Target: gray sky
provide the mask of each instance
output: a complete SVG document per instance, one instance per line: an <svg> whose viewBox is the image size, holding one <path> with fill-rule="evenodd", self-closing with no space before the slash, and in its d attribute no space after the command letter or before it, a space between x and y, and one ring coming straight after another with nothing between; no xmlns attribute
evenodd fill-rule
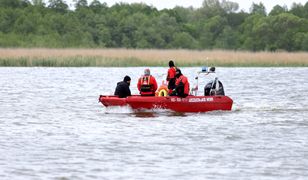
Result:
<svg viewBox="0 0 308 180"><path fill-rule="evenodd" d="M191 7L197 8L201 7L203 0L100 0L100 2L105 2L110 6L116 3L123 2L129 3L138 2L142 2L148 5L152 5L160 10L160 9L167 8L173 8L176 6L188 7L193 6ZM275 5L287 5L288 8L290 8L293 2L300 3L304 6L307 1L308 0L230 0L228 1L236 2L239 4L240 10L245 10L243 11L249 12L249 8L250 8L253 2L256 3L262 2L265 6L268 13ZM72 4L73 0L66 0L67 4ZM92 0L88 0L88 3L92 2Z"/></svg>

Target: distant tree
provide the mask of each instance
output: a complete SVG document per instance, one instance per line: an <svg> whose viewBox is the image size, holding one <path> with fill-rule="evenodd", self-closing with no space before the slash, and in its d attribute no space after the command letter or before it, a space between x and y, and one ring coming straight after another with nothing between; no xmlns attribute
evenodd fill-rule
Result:
<svg viewBox="0 0 308 180"><path fill-rule="evenodd" d="M227 22L226 18L219 16L215 16L206 21L199 30L200 37L199 41L200 41L201 48L211 49L214 47L215 43L216 40L223 31L223 30L227 24Z"/></svg>
<svg viewBox="0 0 308 180"><path fill-rule="evenodd" d="M300 42L296 40L299 36L302 33L307 32L307 26L308 22L307 20L303 21L298 17L294 15L288 13L284 13L276 16L269 16L266 20L268 25L271 32L259 32L261 33L269 40L267 44L272 44L274 43L277 48L280 49L284 49L288 51L300 50L301 46L301 42Z"/></svg>
<svg viewBox="0 0 308 180"><path fill-rule="evenodd" d="M176 19L177 22L180 23L191 23L193 21L193 17L194 9L190 8L185 8L177 6L173 9L174 15Z"/></svg>
<svg viewBox="0 0 308 180"><path fill-rule="evenodd" d="M208 20L206 24L205 23L205 28L207 29L216 37L222 32L224 28L227 24L227 22L226 18L220 16L216 16Z"/></svg>
<svg viewBox="0 0 308 180"><path fill-rule="evenodd" d="M275 5L277 6L274 6L270 13L268 14L272 16L281 14L287 12L287 7L285 6L283 7L279 5Z"/></svg>
<svg viewBox="0 0 308 180"><path fill-rule="evenodd" d="M305 33L302 39L302 41L301 48L302 46L301 50L306 51L308 51L308 33Z"/></svg>
<svg viewBox="0 0 308 180"><path fill-rule="evenodd" d="M240 40L242 45L241 48L241 49L245 49L249 50L254 51L264 50L264 44L262 44L259 34L255 32L255 26L264 20L265 17L262 15L258 14L254 14L246 18L244 22L241 24L240 31L241 36Z"/></svg>
<svg viewBox="0 0 308 180"><path fill-rule="evenodd" d="M214 47L220 49L238 49L240 44L239 39L239 35L235 30L234 32L230 26L226 26L223 30L221 34L216 39Z"/></svg>
<svg viewBox="0 0 308 180"><path fill-rule="evenodd" d="M172 45L172 46L176 48L193 49L197 47L198 47L197 42L191 35L185 32L180 32L175 34L174 35Z"/></svg>
<svg viewBox="0 0 308 180"><path fill-rule="evenodd" d="M8 7L15 8L19 7L20 3L20 1L18 0L0 0L0 7L4 7L2 8Z"/></svg>
<svg viewBox="0 0 308 180"><path fill-rule="evenodd" d="M222 0L220 3L220 0L204 0L202 6L201 10L203 15L204 14L207 17L212 17L217 15L224 16L224 15L230 13L235 12L237 11L239 7L238 3L233 2L225 0Z"/></svg>
<svg viewBox="0 0 308 180"><path fill-rule="evenodd" d="M162 13L158 18L156 22L155 28L157 32L164 41L165 43L164 47L168 47L173 40L173 36L178 30L177 23L175 18L170 16L166 13Z"/></svg>
<svg viewBox="0 0 308 180"><path fill-rule="evenodd" d="M100 1L98 0L94 0L94 2L93 0L89 6L90 9L95 13L99 14L107 12L108 8L107 3L100 3Z"/></svg>
<svg viewBox="0 0 308 180"><path fill-rule="evenodd" d="M21 37L13 33L7 33L3 34L5 33L0 32L0 47L21 47L22 43Z"/></svg>
<svg viewBox="0 0 308 180"><path fill-rule="evenodd" d="M202 4L202 6L200 10L201 10L202 15L208 18L219 15L221 15L221 16L225 14L225 12L223 8L222 8L220 3L219 0L204 0Z"/></svg>
<svg viewBox="0 0 308 180"><path fill-rule="evenodd" d="M0 8L0 32L7 33L12 33L10 32L14 31L14 25L17 19L21 16L22 16L22 11L18 9L6 8Z"/></svg>
<svg viewBox="0 0 308 180"><path fill-rule="evenodd" d="M304 10L305 14L304 12L304 18L308 19L308 2L306 2L306 4L304 6Z"/></svg>
<svg viewBox="0 0 308 180"><path fill-rule="evenodd" d="M290 12L291 13L299 17L305 17L308 13L306 12L308 9L307 4L306 8L300 3L293 3L291 7Z"/></svg>
<svg viewBox="0 0 308 180"><path fill-rule="evenodd" d="M68 5L64 2L66 1L60 0L49 0L49 4L48 7L58 12L63 13L67 12L68 8Z"/></svg>
<svg viewBox="0 0 308 180"><path fill-rule="evenodd" d="M251 14L259 14L265 16L266 16L267 12L266 14L266 9L262 2L261 2L258 4L253 3L250 9Z"/></svg>
<svg viewBox="0 0 308 180"><path fill-rule="evenodd" d="M32 4L35 6L45 6L45 4L43 0L32 0Z"/></svg>
<svg viewBox="0 0 308 180"><path fill-rule="evenodd" d="M75 8L78 9L88 7L88 3L87 0L73 0L74 3L75 1Z"/></svg>
<svg viewBox="0 0 308 180"><path fill-rule="evenodd" d="M0 0L0 7L4 7L5 9L5 7L14 8L26 7L26 6L30 5L30 2L27 0Z"/></svg>
<svg viewBox="0 0 308 180"><path fill-rule="evenodd" d="M98 0L74 0L76 9L69 9L65 0L0 0L0 47L92 47L135 48L176 48L199 49L242 49L254 51L261 51L266 50L273 51L280 49L289 51L308 50L308 2L304 5L294 3L291 9L277 5L270 12L268 17L263 3L252 4L250 13L238 11L238 4L228 0L204 0L202 7L197 9L180 7L169 9L158 10L154 7L141 3L118 3L110 7Z"/></svg>
<svg viewBox="0 0 308 180"><path fill-rule="evenodd" d="M228 14L227 18L226 16L228 23L228 25L234 28L238 28L241 24L243 24L246 18L249 17L249 14L245 12L242 11L237 13L232 13Z"/></svg>
<svg viewBox="0 0 308 180"><path fill-rule="evenodd" d="M16 34L26 35L32 33L34 34L36 30L37 24L37 18L40 18L36 16L36 14L32 13L34 14L23 14L17 18L14 24L14 32L18 33Z"/></svg>
<svg viewBox="0 0 308 180"><path fill-rule="evenodd" d="M239 4L235 2L224 0L222 0L222 3L221 1L220 5L225 12L228 13L232 13L236 12L239 8Z"/></svg>

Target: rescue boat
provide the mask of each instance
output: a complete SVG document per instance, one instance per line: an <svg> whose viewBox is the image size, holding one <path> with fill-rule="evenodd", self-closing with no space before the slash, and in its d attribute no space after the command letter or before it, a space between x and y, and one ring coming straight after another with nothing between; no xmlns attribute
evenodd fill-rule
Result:
<svg viewBox="0 0 308 180"><path fill-rule="evenodd" d="M120 98L116 96L110 95L100 95L99 100L103 105L107 107L114 106L128 106L135 110L150 109L166 109L171 110L177 112L201 112L216 111L220 110L225 111L230 111L232 108L233 100L229 97L224 95L224 92L222 84L217 77L212 81L206 85L204 91L205 91L203 96L197 95L198 89L198 79L199 74L207 75L211 73L215 73L215 67L213 67L208 71L206 67L203 67L201 72L199 72L195 79L197 80L197 86L191 89L190 95L184 98L175 96L168 96L168 90L167 86L163 83L157 91L155 96L146 96L134 95L124 98Z"/></svg>
<svg viewBox="0 0 308 180"><path fill-rule="evenodd" d="M116 96L110 96L100 95L99 100L103 105L107 107L112 106L128 106L135 110L150 109L168 109L177 112L204 112L220 110L226 111L230 111L232 107L233 101L230 97L226 96L196 96L190 95L184 98L179 97L175 96L168 96L164 97L160 96L151 96L153 97L145 96L134 95L126 98L119 98Z"/></svg>

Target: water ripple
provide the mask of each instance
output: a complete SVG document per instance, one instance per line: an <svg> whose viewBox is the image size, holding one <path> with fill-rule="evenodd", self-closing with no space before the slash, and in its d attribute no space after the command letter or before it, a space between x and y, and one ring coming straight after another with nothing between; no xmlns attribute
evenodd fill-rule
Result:
<svg viewBox="0 0 308 180"><path fill-rule="evenodd" d="M224 85L225 91L235 102L231 112L218 111L203 113L178 113L162 110L134 112L128 107L106 108L97 102L98 94L112 94L117 81L121 81L126 74L132 76L131 91L137 93L136 80L143 73L143 68L0 68L0 154L0 179L166 179L305 179L308 175L308 150L308 120L308 95L307 68L272 68L217 68L217 72ZM157 77L158 82L164 81L166 68L151 68L152 74ZM197 68L182 68L183 73L187 75L192 85Z"/></svg>

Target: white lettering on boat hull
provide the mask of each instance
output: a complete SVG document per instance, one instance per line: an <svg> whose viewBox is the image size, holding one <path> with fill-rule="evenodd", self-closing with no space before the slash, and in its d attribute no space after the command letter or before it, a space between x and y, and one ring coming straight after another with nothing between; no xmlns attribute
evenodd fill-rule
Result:
<svg viewBox="0 0 308 180"><path fill-rule="evenodd" d="M190 98L188 102L196 103L197 102L209 102L213 101L213 98Z"/></svg>
<svg viewBox="0 0 308 180"><path fill-rule="evenodd" d="M192 103L205 102L211 102L215 100L211 97L209 98L190 98L189 97L188 102ZM187 99L177 98L171 98L170 101L173 102L184 102L186 101L187 103Z"/></svg>

